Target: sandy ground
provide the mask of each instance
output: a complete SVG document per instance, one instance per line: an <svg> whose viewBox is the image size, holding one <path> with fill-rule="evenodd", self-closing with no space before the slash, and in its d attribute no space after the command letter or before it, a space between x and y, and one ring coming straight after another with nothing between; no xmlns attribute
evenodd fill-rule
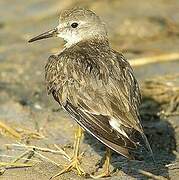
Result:
<svg viewBox="0 0 179 180"><path fill-rule="evenodd" d="M179 43L179 1L175 0L151 0L145 1L141 0L99 1L76 1L68 0L64 1L56 0L25 1L21 0L0 0L0 123L5 123L14 129L14 136L9 137L9 133L1 128L0 145L0 179L5 180L47 180L61 170L64 164L68 162L60 153L55 144L65 149L68 154L72 156L73 148L74 131L76 124L68 115L63 112L53 98L47 95L44 80L44 66L49 55L56 53L63 48L63 41L56 39L51 39L31 44L26 43L29 38L53 27L57 25L58 21L57 15L60 10L76 6L81 6L90 8L100 15L107 25L111 44L115 49L121 51L129 59L152 56L168 53L178 52ZM175 73L179 73L179 62L176 58L176 61L161 63L150 64L134 68L135 73L140 82L143 95L143 101L141 107L141 114L146 134L150 142L156 161L155 165L151 160L147 159L144 161L130 161L119 155L113 152L111 166L112 176L105 179L117 180L120 179L178 179L179 175L179 157L178 152L179 148L179 94L178 90L179 84L178 76L174 77ZM81 146L81 152L84 152L82 160L82 166L87 173L92 173L97 169L96 165L101 159L105 152L105 147L88 134L85 134ZM85 179L77 176L74 172L70 172L55 179ZM15 168L12 162L24 152L28 154L15 163L20 166ZM5 166L1 162L12 163ZM23 165L28 165L32 167L21 167ZM46 151L50 149L51 152L44 152L44 147ZM169 73L171 77L165 76Z"/></svg>

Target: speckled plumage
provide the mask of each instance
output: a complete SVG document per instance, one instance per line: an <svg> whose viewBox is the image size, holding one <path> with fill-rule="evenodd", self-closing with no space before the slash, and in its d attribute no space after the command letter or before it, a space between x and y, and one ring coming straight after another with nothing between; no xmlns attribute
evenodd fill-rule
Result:
<svg viewBox="0 0 179 180"><path fill-rule="evenodd" d="M109 44L107 39L91 39L93 40L84 41L78 43L66 49L58 55L54 55L50 56L45 68L45 76L47 85L48 93L52 93L56 101L86 130L96 137L97 139L117 152L122 154L127 157L132 157L128 152L128 149L136 149L137 143L132 140L132 134L136 131L140 132L144 136L139 119L138 107L140 103L141 98L138 84L133 74L133 70L122 54L119 53L110 48ZM109 122L112 117L121 124L121 128L125 131L128 136L128 138L121 134L111 127Z"/></svg>

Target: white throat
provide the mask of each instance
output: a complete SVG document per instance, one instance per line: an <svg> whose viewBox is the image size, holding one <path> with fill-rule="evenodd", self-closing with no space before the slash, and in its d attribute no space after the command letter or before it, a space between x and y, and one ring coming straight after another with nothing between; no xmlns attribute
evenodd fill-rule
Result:
<svg viewBox="0 0 179 180"><path fill-rule="evenodd" d="M65 42L65 47L68 48L73 45L81 41L83 39L81 37L76 35L76 34L71 33L70 35L68 34L62 33L57 36L63 38L66 43Z"/></svg>

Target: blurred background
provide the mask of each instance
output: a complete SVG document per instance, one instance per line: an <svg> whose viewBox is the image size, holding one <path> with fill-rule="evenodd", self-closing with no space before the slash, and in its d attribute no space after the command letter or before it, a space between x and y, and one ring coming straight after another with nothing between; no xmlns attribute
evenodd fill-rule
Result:
<svg viewBox="0 0 179 180"><path fill-rule="evenodd" d="M179 53L179 0L137 0L133 1L129 0L79 0L75 1L71 0L0 0L0 133L0 167L1 179L9 180L22 179L30 180L41 179L45 180L56 174L60 168L57 164L63 165L66 161L60 154L59 146L65 148L70 155L72 153L73 137L75 122L70 119L68 115L63 112L54 101L52 97L47 96L44 80L44 67L49 56L62 50L64 42L57 38L39 41L30 45L27 41L31 38L58 25L58 15L61 10L77 6L89 8L98 14L106 24L111 45L115 49L123 53L125 57L129 60L140 83L143 96L143 101L141 107L141 114L146 134L152 147L157 164L134 161L129 162L124 158L116 154L113 155L111 168L113 171L113 176L106 179L169 179L177 179L179 175L179 155L177 151L179 143ZM95 172L95 162L99 161L104 153L105 148L96 140L86 134L81 149L85 152L83 160L85 170L89 173ZM84 179L77 176L72 172L59 177L62 179ZM48 148L48 152L44 152L42 148ZM24 156L19 157L25 152Z"/></svg>

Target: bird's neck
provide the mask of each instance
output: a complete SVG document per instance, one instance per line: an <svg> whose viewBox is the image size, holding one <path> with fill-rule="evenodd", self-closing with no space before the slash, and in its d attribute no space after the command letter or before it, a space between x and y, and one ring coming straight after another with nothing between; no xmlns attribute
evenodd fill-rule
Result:
<svg viewBox="0 0 179 180"><path fill-rule="evenodd" d="M69 48L76 45L80 43L85 43L83 42L90 43L98 43L100 44L101 42L107 44L105 45L109 45L108 39L107 36L97 35L92 35L94 36L91 36L87 37L89 36L78 38L74 38L76 37L69 39L71 40L67 40L66 38L65 42L66 42L64 46L66 47L64 48Z"/></svg>
<svg viewBox="0 0 179 180"><path fill-rule="evenodd" d="M107 60L112 53L112 49L109 44L108 39L106 38L101 39L97 38L95 40L95 38L93 39L83 40L69 47L67 47L60 52L59 55L63 55L68 57L69 55L75 57L74 59L78 59L79 58L83 59L83 57L87 58L90 61L94 61L95 58L105 57L106 59Z"/></svg>

